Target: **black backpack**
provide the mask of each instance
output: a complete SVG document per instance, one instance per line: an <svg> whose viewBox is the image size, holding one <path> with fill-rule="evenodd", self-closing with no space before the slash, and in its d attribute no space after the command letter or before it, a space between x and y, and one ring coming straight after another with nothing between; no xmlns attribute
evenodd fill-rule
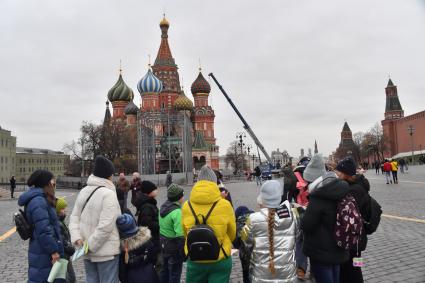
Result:
<svg viewBox="0 0 425 283"><path fill-rule="evenodd" d="M377 229L379 225L381 219L382 209L378 202L372 197L373 196L368 195L369 200L370 218L366 221L365 219L364 223L364 227L367 235L373 234Z"/></svg>
<svg viewBox="0 0 425 283"><path fill-rule="evenodd" d="M227 255L222 247L218 242L217 238L212 227L207 224L207 221L211 213L215 207L217 205L218 201L214 203L210 209L205 217L201 215L203 219L203 223L201 224L198 219L198 218L189 200L188 204L191 211L195 219L195 224L189 231L187 238L188 257L193 261L210 260L216 260L219 258L220 248L227 259Z"/></svg>
<svg viewBox="0 0 425 283"><path fill-rule="evenodd" d="M27 240L31 238L33 233L34 227L33 225L29 224L27 218L26 219L25 207L23 212L21 209L13 215L13 218L16 226L16 230L20 236L22 240Z"/></svg>

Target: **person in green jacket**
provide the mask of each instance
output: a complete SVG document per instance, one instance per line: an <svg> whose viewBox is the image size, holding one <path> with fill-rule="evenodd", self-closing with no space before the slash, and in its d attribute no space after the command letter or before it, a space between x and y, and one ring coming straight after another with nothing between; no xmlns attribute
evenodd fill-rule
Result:
<svg viewBox="0 0 425 283"><path fill-rule="evenodd" d="M183 202L184 190L179 186L172 183L167 190L167 196L168 200L161 206L159 214L160 236L161 249L163 260L163 267L160 273L160 279L161 283L179 283L181 277L184 258L184 237L181 220L182 218L181 206Z"/></svg>

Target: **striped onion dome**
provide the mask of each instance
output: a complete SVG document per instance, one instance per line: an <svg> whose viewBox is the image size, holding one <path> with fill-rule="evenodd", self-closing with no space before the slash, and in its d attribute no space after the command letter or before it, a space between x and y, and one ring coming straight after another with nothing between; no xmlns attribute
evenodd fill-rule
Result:
<svg viewBox="0 0 425 283"><path fill-rule="evenodd" d="M140 94L149 93L156 93L161 92L163 88L163 84L162 83L152 72L150 68L149 69L147 73L139 82L137 86L138 90Z"/></svg>
<svg viewBox="0 0 425 283"><path fill-rule="evenodd" d="M174 104L174 108L179 111L186 110L190 111L191 110L193 109L193 103L185 94L183 90L182 90L179 96L175 101Z"/></svg>
<svg viewBox="0 0 425 283"><path fill-rule="evenodd" d="M120 73L118 80L113 87L109 90L108 94L108 98L110 102L121 101L131 101L133 98L133 92L131 88L127 86L123 79L121 74Z"/></svg>
<svg viewBox="0 0 425 283"><path fill-rule="evenodd" d="M124 109L125 116L126 115L137 115L137 113L139 110L139 108L135 105L133 101L130 101Z"/></svg>
<svg viewBox="0 0 425 283"><path fill-rule="evenodd" d="M210 84L208 82L204 77L200 71L198 76L191 86L191 90L192 94L204 93L209 94L211 90Z"/></svg>

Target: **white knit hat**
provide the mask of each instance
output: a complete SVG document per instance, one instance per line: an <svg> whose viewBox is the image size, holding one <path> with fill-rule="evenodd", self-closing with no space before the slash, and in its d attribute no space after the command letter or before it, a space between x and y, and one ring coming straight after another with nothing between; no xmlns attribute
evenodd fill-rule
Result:
<svg viewBox="0 0 425 283"><path fill-rule="evenodd" d="M303 173L303 179L307 181L308 182L312 182L318 178L324 175L326 172L325 166L323 158L321 154L317 154L313 156L311 160L308 164Z"/></svg>
<svg viewBox="0 0 425 283"><path fill-rule="evenodd" d="M258 198L257 197L257 202L265 207L270 208L277 208L280 206L281 202L283 188L279 181L275 180L270 180L266 182L261 186L260 190L260 194Z"/></svg>

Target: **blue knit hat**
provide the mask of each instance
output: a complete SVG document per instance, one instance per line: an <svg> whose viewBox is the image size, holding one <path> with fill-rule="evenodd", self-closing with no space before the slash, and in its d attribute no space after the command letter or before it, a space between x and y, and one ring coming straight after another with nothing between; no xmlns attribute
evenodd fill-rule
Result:
<svg viewBox="0 0 425 283"><path fill-rule="evenodd" d="M116 224L120 234L121 238L125 239L137 234L138 230L139 230L135 220L133 216L125 213L117 217Z"/></svg>

